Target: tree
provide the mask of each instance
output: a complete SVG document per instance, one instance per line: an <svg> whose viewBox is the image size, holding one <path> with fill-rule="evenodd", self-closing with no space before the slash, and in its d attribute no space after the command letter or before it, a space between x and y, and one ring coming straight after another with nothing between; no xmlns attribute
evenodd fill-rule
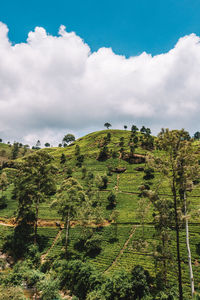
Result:
<svg viewBox="0 0 200 300"><path fill-rule="evenodd" d="M0 143L2 143L2 139L0 137Z"/></svg>
<svg viewBox="0 0 200 300"><path fill-rule="evenodd" d="M73 261L66 262L61 265L60 270L60 277L60 287L66 289L70 290L72 294L76 296L81 300L85 300L86 298L87 293L91 292L92 290L96 290L101 287L102 281L101 275L99 275L96 271L93 266L86 262L82 262L81 260L71 260Z"/></svg>
<svg viewBox="0 0 200 300"><path fill-rule="evenodd" d="M75 136L72 134L68 134L64 136L62 142L65 147L66 144L66 146L75 141Z"/></svg>
<svg viewBox="0 0 200 300"><path fill-rule="evenodd" d="M48 274L44 279L39 281L37 285L37 287L40 292L40 298L41 300L45 300L60 299L59 296L59 280L57 279L51 278Z"/></svg>
<svg viewBox="0 0 200 300"><path fill-rule="evenodd" d="M124 125L124 129L127 130L127 125Z"/></svg>
<svg viewBox="0 0 200 300"><path fill-rule="evenodd" d="M18 202L17 218L18 222L22 224L23 220L29 223L29 217L32 216L31 218L34 226L34 244L37 240L37 232L39 208L40 203L43 202L51 196L56 191L56 187L54 179L54 175L56 170L54 166L51 164L52 158L48 153L40 151L31 155L26 157L22 163L18 165L18 176L16 176L14 184L15 186L14 193Z"/></svg>
<svg viewBox="0 0 200 300"><path fill-rule="evenodd" d="M134 292L132 288L132 281L131 274L127 272L122 269L122 270L115 271L112 275L105 279L105 281L102 285L101 287L102 299L112 300L117 299L128 300L135 299L134 296Z"/></svg>
<svg viewBox="0 0 200 300"><path fill-rule="evenodd" d="M106 144L108 144L111 140L111 134L112 133L108 132L106 138Z"/></svg>
<svg viewBox="0 0 200 300"><path fill-rule="evenodd" d="M52 203L52 207L56 207L56 208L58 212L61 216L64 221L66 230L65 241L65 253L67 256L68 242L70 226L70 221L78 216L78 213L81 208L84 201L86 201L86 195L84 192L83 188L76 179L70 177L70 178L66 179L62 182L61 186L57 194L56 201L55 199Z"/></svg>
<svg viewBox="0 0 200 300"><path fill-rule="evenodd" d="M76 166L81 167L82 167L82 164L84 160L84 155L79 155L75 158L77 159Z"/></svg>
<svg viewBox="0 0 200 300"><path fill-rule="evenodd" d="M124 137L121 137L120 139L119 146L122 147L124 146Z"/></svg>
<svg viewBox="0 0 200 300"><path fill-rule="evenodd" d="M199 140L200 138L200 132L198 130L196 133L195 131L194 138L195 140Z"/></svg>
<svg viewBox="0 0 200 300"><path fill-rule="evenodd" d="M138 265L136 265L133 269L131 273L132 277L132 288L134 292L134 296L133 299L142 299L145 295L149 294L149 288L151 281L151 279L148 271L144 270L142 266Z"/></svg>
<svg viewBox="0 0 200 300"><path fill-rule="evenodd" d="M0 209L2 209L6 207L7 206L6 201L6 196L4 195L4 191L5 191L8 185L8 181L7 176L5 172L3 172L0 177L0 188L1 192L0 201Z"/></svg>
<svg viewBox="0 0 200 300"><path fill-rule="evenodd" d="M40 149L41 145L41 143L39 139L36 144L35 149L38 149L36 150Z"/></svg>
<svg viewBox="0 0 200 300"><path fill-rule="evenodd" d="M0 300L26 300L26 297L24 296L23 289L20 287L11 286L7 286L5 287L1 286L0 289Z"/></svg>
<svg viewBox="0 0 200 300"><path fill-rule="evenodd" d="M66 171L67 177L68 178L72 177L72 175L73 171L71 167L68 167Z"/></svg>
<svg viewBox="0 0 200 300"><path fill-rule="evenodd" d="M8 180L7 176L5 172L3 172L0 177L0 190L2 191L2 195L3 197L3 193L6 189L8 185Z"/></svg>
<svg viewBox="0 0 200 300"><path fill-rule="evenodd" d="M96 186L100 189L98 190L106 189L107 187L108 181L108 177L106 175L100 176L98 173L95 178L95 180Z"/></svg>
<svg viewBox="0 0 200 300"><path fill-rule="evenodd" d="M19 151L19 143L15 142L14 142L12 150L12 159L16 159L18 155Z"/></svg>
<svg viewBox="0 0 200 300"><path fill-rule="evenodd" d="M75 150L75 155L78 156L80 155L80 146L78 145L76 145Z"/></svg>
<svg viewBox="0 0 200 300"><path fill-rule="evenodd" d="M50 143L46 142L48 143L45 143L45 147L50 147Z"/></svg>
<svg viewBox="0 0 200 300"><path fill-rule="evenodd" d="M146 127L144 126L142 126L140 130L141 133L145 133L146 131Z"/></svg>
<svg viewBox="0 0 200 300"><path fill-rule="evenodd" d="M65 164L66 160L66 157L64 153L62 153L60 157L60 164Z"/></svg>
<svg viewBox="0 0 200 300"><path fill-rule="evenodd" d="M109 127L113 126L109 123L107 121L104 125L104 128L105 126L108 130L109 128Z"/></svg>
<svg viewBox="0 0 200 300"><path fill-rule="evenodd" d="M180 239L179 234L181 223L181 212L184 211L185 217L186 236L186 240L188 252L188 256L190 276L192 295L194 292L194 280L192 270L190 250L189 243L189 232L187 218L188 204L187 197L187 193L192 190L192 181L198 176L199 172L198 158L196 156L193 149L192 140L190 140L189 134L184 130L176 130L162 129L158 136L158 149L166 151L161 153L159 157L153 159L154 163L153 164L164 178L168 180L172 195L174 215L174 219L176 234L176 245L177 257L178 271L179 293L179 299L183 299L182 284L181 259L180 254Z"/></svg>
<svg viewBox="0 0 200 300"><path fill-rule="evenodd" d="M148 190L146 194L150 200L153 205L154 210L153 213L153 222L155 230L155 235L158 239L158 243L156 243L154 251L155 267L159 266L159 272L157 275L157 286L162 287L169 288L167 280L167 274L168 270L172 267L173 257L170 247L170 239L171 241L170 229L172 229L172 221L174 217L173 208L173 201L170 199L166 199L166 196L162 196L155 192Z"/></svg>
<svg viewBox="0 0 200 300"><path fill-rule="evenodd" d="M136 125L132 125L131 130L134 135L138 130L138 127Z"/></svg>
<svg viewBox="0 0 200 300"><path fill-rule="evenodd" d="M103 146L105 147L101 148L99 153L97 157L97 160L102 161L103 161L107 160L109 155L109 151L107 146Z"/></svg>
<svg viewBox="0 0 200 300"><path fill-rule="evenodd" d="M29 145L25 145L24 144L23 149L22 155L25 156L25 153L26 155L28 148L29 150Z"/></svg>
<svg viewBox="0 0 200 300"><path fill-rule="evenodd" d="M108 206L106 207L113 209L116 205L116 197L115 193L114 193L111 191L107 198L108 202Z"/></svg>

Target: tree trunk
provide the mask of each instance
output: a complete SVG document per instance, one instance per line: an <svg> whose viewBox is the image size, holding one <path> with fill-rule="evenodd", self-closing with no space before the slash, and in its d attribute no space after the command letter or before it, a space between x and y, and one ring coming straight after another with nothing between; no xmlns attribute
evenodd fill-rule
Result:
<svg viewBox="0 0 200 300"><path fill-rule="evenodd" d="M36 213L35 218L36 218L35 222L34 235L34 243L36 246L37 242L37 234L38 220L39 205L39 199L37 199L36 206Z"/></svg>
<svg viewBox="0 0 200 300"><path fill-rule="evenodd" d="M65 224L66 230L65 245L65 257L67 254L68 242L69 236L70 222L70 212L68 212L67 217Z"/></svg>
<svg viewBox="0 0 200 300"><path fill-rule="evenodd" d="M172 190L174 203L175 221L176 239L177 256L178 268L178 272L179 290L179 299L182 300L183 300L182 282L181 265L180 255L179 234L179 224L178 220L177 205L177 196L176 194L175 181L173 177Z"/></svg>
<svg viewBox="0 0 200 300"><path fill-rule="evenodd" d="M184 210L185 218L186 234L186 241L188 256L189 271L190 275L191 292L192 298L194 295L194 280L192 267L191 254L190 246L189 241L189 229L187 215L187 210L186 197L186 193L184 193Z"/></svg>
<svg viewBox="0 0 200 300"><path fill-rule="evenodd" d="M165 287L167 286L167 267L166 260L166 256L164 250L165 252L165 239L163 235L162 236L162 245L163 251L162 249L163 261L163 267L164 273L163 275Z"/></svg>

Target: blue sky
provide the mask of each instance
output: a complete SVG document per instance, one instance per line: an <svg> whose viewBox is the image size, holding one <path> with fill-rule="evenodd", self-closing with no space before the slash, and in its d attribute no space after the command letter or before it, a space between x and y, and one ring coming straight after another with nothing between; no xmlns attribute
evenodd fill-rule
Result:
<svg viewBox="0 0 200 300"><path fill-rule="evenodd" d="M9 37L12 42L18 43L26 40L28 32L34 29L35 26L42 26L51 34L56 35L60 24L66 25L68 31L74 31L88 43L93 51L103 47L111 47L115 53L128 56L140 54L141 52L145 51L154 55L169 51L175 44L180 37L192 33L200 34L200 4L199 0L117 0L56 0L58 1L50 0L28 0L1 0L0 19L2 22L6 23L9 28Z"/></svg>
<svg viewBox="0 0 200 300"><path fill-rule="evenodd" d="M124 124L130 128L135 123L139 128L143 126L150 127L153 133L157 134L162 127L172 129L186 128L192 135L196 130L200 131L199 123L200 107L200 0L75 0L71 1L63 0L52 1L42 0L8 0L0 1L0 138L11 142L15 140L30 144L34 144L39 138L42 143L48 142L57 145L65 134L71 132L77 137L92 131L101 130L105 122L111 123L113 128L123 129Z"/></svg>

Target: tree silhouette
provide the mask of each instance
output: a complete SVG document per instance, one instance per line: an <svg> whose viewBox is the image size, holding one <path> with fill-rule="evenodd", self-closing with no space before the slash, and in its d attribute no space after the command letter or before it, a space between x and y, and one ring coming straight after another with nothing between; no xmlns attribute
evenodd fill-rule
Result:
<svg viewBox="0 0 200 300"><path fill-rule="evenodd" d="M113 126L109 123L107 121L104 125L104 128L105 126L108 130L109 128L109 127Z"/></svg>

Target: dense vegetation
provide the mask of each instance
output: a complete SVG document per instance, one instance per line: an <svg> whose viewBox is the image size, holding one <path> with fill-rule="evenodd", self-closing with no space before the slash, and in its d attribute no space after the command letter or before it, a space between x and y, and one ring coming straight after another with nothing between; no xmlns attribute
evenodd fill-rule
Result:
<svg viewBox="0 0 200 300"><path fill-rule="evenodd" d="M105 123L106 130L92 133L77 140L70 134L66 135L59 147L52 147L48 144L45 149L40 149L39 143L31 150L18 143L11 145L0 143L1 170L0 179L0 232L1 236L0 243L1 254L0 259L0 299L24 299L29 294L37 294L38 299L63 299L70 294L77 299L191 299L191 268L194 275L194 296L198 300L199 284L200 253L199 200L200 193L199 166L199 141L191 139L187 132L162 130L157 138L153 137L149 128L142 127L140 131L134 124L130 130L110 130L111 124ZM188 246L191 251L191 264L188 268ZM186 243L188 231L190 236L189 243Z"/></svg>

